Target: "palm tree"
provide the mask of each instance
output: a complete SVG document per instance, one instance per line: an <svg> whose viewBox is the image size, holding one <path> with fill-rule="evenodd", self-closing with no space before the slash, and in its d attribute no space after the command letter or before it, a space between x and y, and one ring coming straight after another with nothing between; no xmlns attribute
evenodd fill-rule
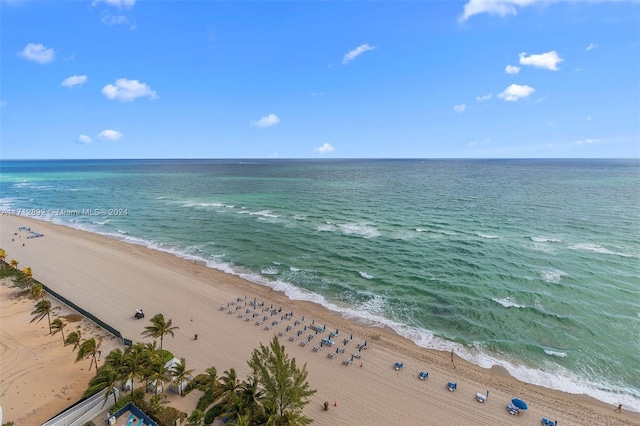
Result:
<svg viewBox="0 0 640 426"><path fill-rule="evenodd" d="M67 337L65 341L65 345L72 344L73 346L72 351L75 351L80 346L81 340L81 332L82 331L78 330L77 331L71 332Z"/></svg>
<svg viewBox="0 0 640 426"><path fill-rule="evenodd" d="M217 397L217 392L219 391L221 384L220 378L217 374L217 369L213 366L205 370L207 375L206 380L203 385L203 390L205 391L210 390L213 395Z"/></svg>
<svg viewBox="0 0 640 426"><path fill-rule="evenodd" d="M151 353L146 349L144 345L137 343L126 350L123 356L122 371L124 383L131 381L131 393L133 393L135 380L144 377L145 371L149 366L151 358Z"/></svg>
<svg viewBox="0 0 640 426"><path fill-rule="evenodd" d="M50 301L46 300L41 300L35 305L35 309L30 314L34 316L30 322L32 323L37 321L38 322L42 320L46 316L48 319L49 333L51 333L51 324L50 315L54 310L61 309L58 307L52 308Z"/></svg>
<svg viewBox="0 0 640 426"><path fill-rule="evenodd" d="M96 372L98 372L98 367L97 356L100 351L101 344L100 340L96 341L93 337L89 339L84 341L79 345L78 349L78 353L75 362L78 362L84 359L89 358L91 359L90 369L95 363Z"/></svg>
<svg viewBox="0 0 640 426"><path fill-rule="evenodd" d="M59 332L61 332L62 336L63 344L65 344L65 338L63 328L68 324L64 322L59 318L56 318L51 324L51 328L52 332L50 332L54 335Z"/></svg>
<svg viewBox="0 0 640 426"><path fill-rule="evenodd" d="M17 260L13 259L9 261L9 263L12 269L17 269L17 265L20 263Z"/></svg>
<svg viewBox="0 0 640 426"><path fill-rule="evenodd" d="M6 254L5 250L0 248L0 262L2 265L2 269L4 269L5 265Z"/></svg>
<svg viewBox="0 0 640 426"><path fill-rule="evenodd" d="M30 267L25 267L22 272L24 279L28 280L33 278L32 273L32 271Z"/></svg>
<svg viewBox="0 0 640 426"><path fill-rule="evenodd" d="M160 358L156 358L151 361L149 367L145 370L145 375L149 383L153 383L154 387L154 393L156 394L164 392L164 382L171 379L169 376L164 364ZM160 392L157 390L160 389Z"/></svg>
<svg viewBox="0 0 640 426"><path fill-rule="evenodd" d="M187 370L185 358L181 358L179 363L173 365L169 373L173 378L171 384L179 389L181 395L183 395L183 384L190 379L190 377L194 370L193 369Z"/></svg>
<svg viewBox="0 0 640 426"><path fill-rule="evenodd" d="M120 375L115 367L107 363L99 368L95 376L90 380L89 385L83 396L90 396L104 389L108 389L105 395L103 406L105 405L110 395L113 394L115 404L118 401L114 390L117 382L120 378Z"/></svg>
<svg viewBox="0 0 640 426"><path fill-rule="evenodd" d="M234 367L229 370L224 372L224 375L221 379L221 385L220 387L223 399L226 404L233 404L236 396L239 390L239 380L236 373Z"/></svg>
<svg viewBox="0 0 640 426"><path fill-rule="evenodd" d="M262 412L262 400L264 396L264 392L261 390L259 381L255 375L253 375L248 380L241 383L239 389L239 405L242 409L243 413L250 415L250 418L256 418L254 417Z"/></svg>
<svg viewBox="0 0 640 426"><path fill-rule="evenodd" d="M44 299L45 293L43 285L39 283L33 283L31 287L30 293L33 298L39 298Z"/></svg>
<svg viewBox="0 0 640 426"><path fill-rule="evenodd" d="M156 315L150 320L152 325L145 327L145 331L141 334L146 337L160 338L160 350L163 351L163 339L164 335L170 335L174 338L174 331L180 328L172 325L172 320L165 321L162 313Z"/></svg>

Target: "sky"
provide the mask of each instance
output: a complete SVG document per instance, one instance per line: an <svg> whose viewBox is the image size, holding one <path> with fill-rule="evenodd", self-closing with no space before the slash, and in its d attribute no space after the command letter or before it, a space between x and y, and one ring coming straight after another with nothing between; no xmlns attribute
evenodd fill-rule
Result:
<svg viewBox="0 0 640 426"><path fill-rule="evenodd" d="M0 0L0 159L183 158L640 158L640 0L563 0L329 1L212 1L78 0L54 1Z"/></svg>

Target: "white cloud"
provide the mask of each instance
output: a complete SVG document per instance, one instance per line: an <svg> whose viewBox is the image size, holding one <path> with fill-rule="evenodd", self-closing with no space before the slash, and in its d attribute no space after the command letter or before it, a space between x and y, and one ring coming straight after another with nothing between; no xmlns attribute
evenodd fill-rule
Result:
<svg viewBox="0 0 640 426"><path fill-rule="evenodd" d="M271 113L261 118L256 122L251 122L252 127L253 126L260 127L260 128L269 127L277 124L280 122L280 118L275 114Z"/></svg>
<svg viewBox="0 0 640 426"><path fill-rule="evenodd" d="M75 75L65 79L61 84L61 86L68 87L72 87L78 85L83 85L87 80L87 76L85 75Z"/></svg>
<svg viewBox="0 0 640 426"><path fill-rule="evenodd" d="M98 136L100 139L105 140L112 141L116 141L122 138L123 134L117 131L113 130L103 130Z"/></svg>
<svg viewBox="0 0 640 426"><path fill-rule="evenodd" d="M525 52L519 54L519 59L520 57L519 63L522 65L526 65L533 66L539 68L543 68L556 71L558 70L557 64L564 61L558 54L555 50L549 52L541 54L533 54L527 57Z"/></svg>
<svg viewBox="0 0 640 426"><path fill-rule="evenodd" d="M92 142L92 139L88 136L84 134L82 134L78 137L77 141L82 144L88 144Z"/></svg>
<svg viewBox="0 0 640 426"><path fill-rule="evenodd" d="M586 48L585 50L590 51L598 48L600 46L596 45L598 44L590 43Z"/></svg>
<svg viewBox="0 0 640 426"><path fill-rule="evenodd" d="M498 95L498 97L507 101L517 101L522 98L525 98L535 92L535 89L529 86L525 85L512 84L503 91L503 92Z"/></svg>
<svg viewBox="0 0 640 426"><path fill-rule="evenodd" d="M505 68L505 72L508 74L518 74L521 68L517 66L507 65Z"/></svg>
<svg viewBox="0 0 640 426"><path fill-rule="evenodd" d="M509 15L517 15L517 11L516 7L524 7L534 3L549 2L554 0L474 0L470 0L465 4L463 13L458 20L462 22L468 20L470 17L478 14L487 13L491 15L498 15L502 17Z"/></svg>
<svg viewBox="0 0 640 426"><path fill-rule="evenodd" d="M100 3L105 3L111 6L117 7L121 9L125 8L127 9L131 8L135 5L136 1L137 0L94 0L92 4L94 6Z"/></svg>
<svg viewBox="0 0 640 426"><path fill-rule="evenodd" d="M46 48L46 46L39 44L29 43L23 50L18 53L18 55L28 60L42 64L51 63L55 58L55 52L53 48Z"/></svg>
<svg viewBox="0 0 640 426"><path fill-rule="evenodd" d="M115 85L109 84L102 89L102 93L109 99L113 100L116 99L122 101L132 101L139 97L143 97L147 96L151 99L158 99L156 92L151 89L147 84L141 83L137 80L131 80L124 78L116 80Z"/></svg>
<svg viewBox="0 0 640 426"><path fill-rule="evenodd" d="M323 145L313 150L316 152L322 154L328 153L333 151L336 149L330 144L325 142Z"/></svg>
<svg viewBox="0 0 640 426"><path fill-rule="evenodd" d="M464 104L458 104L460 105L455 105L453 108L455 111L461 113L465 111L466 107L466 105Z"/></svg>
<svg viewBox="0 0 640 426"><path fill-rule="evenodd" d="M477 95L476 100L483 102L481 101L487 101L491 99L493 95L491 94L493 93L488 93L490 94L479 96L478 97Z"/></svg>
<svg viewBox="0 0 640 426"><path fill-rule="evenodd" d="M101 21L106 25L111 26L128 23L129 21L127 17L122 15L113 15L106 13L103 17Z"/></svg>
<svg viewBox="0 0 640 426"><path fill-rule="evenodd" d="M357 57L358 56L367 51L376 49L375 48L375 47L368 44L363 44L347 53L344 57L342 63L346 64Z"/></svg>

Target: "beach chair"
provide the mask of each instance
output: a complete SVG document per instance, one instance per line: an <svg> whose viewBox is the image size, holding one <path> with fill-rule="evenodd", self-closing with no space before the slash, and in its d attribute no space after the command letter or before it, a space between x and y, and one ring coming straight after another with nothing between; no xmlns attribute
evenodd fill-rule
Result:
<svg viewBox="0 0 640 426"><path fill-rule="evenodd" d="M423 372L421 371L418 376L419 379L422 380L426 380L428 378L428 374L427 372Z"/></svg>
<svg viewBox="0 0 640 426"><path fill-rule="evenodd" d="M285 331L281 331L277 334L281 337L283 336L288 333Z"/></svg>
<svg viewBox="0 0 640 426"><path fill-rule="evenodd" d="M487 398L485 394L479 393L477 393L476 396L476 400L481 403L485 403Z"/></svg>
<svg viewBox="0 0 640 426"><path fill-rule="evenodd" d="M449 382L448 381L447 388L449 391L453 391L457 390L457 383Z"/></svg>
<svg viewBox="0 0 640 426"><path fill-rule="evenodd" d="M134 422L135 418L133 414L130 414L130 415L127 422L127 426L132 426L133 422Z"/></svg>
<svg viewBox="0 0 640 426"><path fill-rule="evenodd" d="M300 344L300 346L305 347L309 344L309 341L302 341Z"/></svg>
<svg viewBox="0 0 640 426"><path fill-rule="evenodd" d="M398 371L403 369L403 363L398 362L397 361L394 365L395 370Z"/></svg>
<svg viewBox="0 0 640 426"><path fill-rule="evenodd" d="M313 346L313 351L315 352L319 352L321 350L322 346L315 346L314 348Z"/></svg>
<svg viewBox="0 0 640 426"><path fill-rule="evenodd" d="M332 352L328 354L328 358L332 359L336 357L337 356L337 352Z"/></svg>
<svg viewBox="0 0 640 426"><path fill-rule="evenodd" d="M542 425L547 426L556 426L556 423L558 422L549 419L543 418L542 417L541 423Z"/></svg>
<svg viewBox="0 0 640 426"><path fill-rule="evenodd" d="M136 426L144 426L144 421L141 417L141 420L140 418Z"/></svg>
<svg viewBox="0 0 640 426"><path fill-rule="evenodd" d="M246 317L245 320L245 322L248 322L252 320L252 318L248 317Z"/></svg>
<svg viewBox="0 0 640 426"><path fill-rule="evenodd" d="M291 336L289 339L289 341L293 342L297 340L299 336Z"/></svg>
<svg viewBox="0 0 640 426"><path fill-rule="evenodd" d="M519 413L519 409L513 403L509 403L507 406L507 411L508 409L509 414L513 415L517 415Z"/></svg>
<svg viewBox="0 0 640 426"><path fill-rule="evenodd" d="M345 365L350 366L351 365L353 361L352 358L348 358L343 361L343 365Z"/></svg>
<svg viewBox="0 0 640 426"><path fill-rule="evenodd" d="M267 331L271 330L273 327L273 325L268 325L263 328Z"/></svg>

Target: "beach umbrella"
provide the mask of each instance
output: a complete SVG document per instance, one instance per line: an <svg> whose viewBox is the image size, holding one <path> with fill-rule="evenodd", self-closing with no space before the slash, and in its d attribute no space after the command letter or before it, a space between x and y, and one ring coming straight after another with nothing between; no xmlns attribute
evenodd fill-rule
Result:
<svg viewBox="0 0 640 426"><path fill-rule="evenodd" d="M513 398L515 399L512 399L512 404L521 410L527 410L527 404L522 400L517 398Z"/></svg>

